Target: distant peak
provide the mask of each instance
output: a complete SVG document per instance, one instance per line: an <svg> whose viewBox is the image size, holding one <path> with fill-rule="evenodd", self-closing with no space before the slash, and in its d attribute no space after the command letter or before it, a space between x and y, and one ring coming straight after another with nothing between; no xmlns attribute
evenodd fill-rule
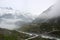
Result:
<svg viewBox="0 0 60 40"><path fill-rule="evenodd" d="M0 9L4 9L13 10L13 8L11 7L0 7Z"/></svg>

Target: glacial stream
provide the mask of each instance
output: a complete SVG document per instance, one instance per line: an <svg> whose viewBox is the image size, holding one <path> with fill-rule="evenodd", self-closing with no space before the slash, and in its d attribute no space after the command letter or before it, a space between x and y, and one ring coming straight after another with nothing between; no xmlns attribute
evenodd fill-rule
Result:
<svg viewBox="0 0 60 40"><path fill-rule="evenodd" d="M34 36L26 39L24 40L27 40L32 39L40 36L40 37L48 39L51 39L60 40L60 38L58 38L46 35L42 34L41 34L29 33L20 31L18 32L26 34L32 36Z"/></svg>

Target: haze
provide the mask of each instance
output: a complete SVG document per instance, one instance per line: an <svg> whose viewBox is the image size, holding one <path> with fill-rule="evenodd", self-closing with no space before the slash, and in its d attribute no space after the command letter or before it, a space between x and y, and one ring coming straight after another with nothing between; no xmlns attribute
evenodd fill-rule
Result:
<svg viewBox="0 0 60 40"><path fill-rule="evenodd" d="M20 10L21 12L25 12L26 14L26 12L30 13L35 16L36 15L37 16L42 12L47 9L47 8L55 3L55 0L0 0L0 7L10 7L16 10Z"/></svg>

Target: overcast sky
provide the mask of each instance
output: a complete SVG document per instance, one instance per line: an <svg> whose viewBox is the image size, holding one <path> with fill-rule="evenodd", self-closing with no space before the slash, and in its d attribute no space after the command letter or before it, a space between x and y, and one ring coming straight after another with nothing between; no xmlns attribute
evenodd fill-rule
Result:
<svg viewBox="0 0 60 40"><path fill-rule="evenodd" d="M55 0L0 0L0 7L11 7L16 10L19 10L23 12L27 12L32 14L33 15L38 15L43 11L45 10L55 2Z"/></svg>

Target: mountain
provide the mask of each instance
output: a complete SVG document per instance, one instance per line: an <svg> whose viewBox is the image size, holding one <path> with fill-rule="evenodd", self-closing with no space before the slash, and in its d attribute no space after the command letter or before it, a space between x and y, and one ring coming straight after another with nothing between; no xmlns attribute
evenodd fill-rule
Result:
<svg viewBox="0 0 60 40"><path fill-rule="evenodd" d="M40 14L33 22L33 23L37 23L40 22L38 23L45 22L47 20L58 17L60 16L60 11L59 10L60 8L58 7L57 7L56 3L55 5L51 5L47 10L43 11L44 12Z"/></svg>
<svg viewBox="0 0 60 40"><path fill-rule="evenodd" d="M6 6L6 8L2 7L0 7L0 26L1 28L14 29L17 27L15 26L19 26L17 28L25 24L32 22L33 19L34 21L34 17L30 14L21 12L19 10L15 10L11 8L7 8ZM4 26L4 27L1 26L5 25Z"/></svg>
<svg viewBox="0 0 60 40"><path fill-rule="evenodd" d="M52 13L51 13L53 10L54 6L53 5L51 6L46 10L41 13L33 22L34 23L40 23L44 22L49 19L52 18Z"/></svg>
<svg viewBox="0 0 60 40"><path fill-rule="evenodd" d="M32 23L24 26L19 29L19 30L29 32L41 34L44 34L52 31L59 30L60 30L60 12L58 8L57 9L56 5L53 5L50 7L42 13L34 20L33 21Z"/></svg>
<svg viewBox="0 0 60 40"><path fill-rule="evenodd" d="M29 33L34 33L39 35L47 35L47 36L42 36L48 38L48 36L50 36L52 40L57 40L59 38L59 40L60 40L60 7L57 7L57 5L53 5L43 12L43 13L40 14L35 20L33 20L33 22L29 24L23 26L20 28L18 30L20 31L29 32ZM32 40L40 40L40 38L39 37L36 37L35 39ZM44 40L44 39L41 39L41 40ZM52 37L54 37L52 38ZM56 38L57 38L57 39Z"/></svg>

